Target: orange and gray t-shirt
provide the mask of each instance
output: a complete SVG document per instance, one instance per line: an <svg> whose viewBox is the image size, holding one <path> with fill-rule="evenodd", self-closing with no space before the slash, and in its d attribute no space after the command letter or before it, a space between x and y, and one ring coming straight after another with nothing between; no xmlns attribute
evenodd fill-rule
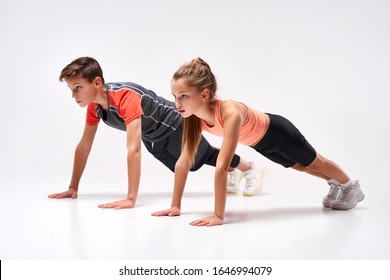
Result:
<svg viewBox="0 0 390 280"><path fill-rule="evenodd" d="M108 104L109 104L107 113L105 113L100 105L95 103L89 104L87 109L86 122L89 125L98 125L100 119L105 123L110 126L121 130L126 131L126 125L138 117L142 117L142 139L151 142L157 142L167 137L173 132L178 129L182 122L181 116L177 110L174 103L156 95L154 92L134 83L125 82L127 83L106 83Z"/></svg>

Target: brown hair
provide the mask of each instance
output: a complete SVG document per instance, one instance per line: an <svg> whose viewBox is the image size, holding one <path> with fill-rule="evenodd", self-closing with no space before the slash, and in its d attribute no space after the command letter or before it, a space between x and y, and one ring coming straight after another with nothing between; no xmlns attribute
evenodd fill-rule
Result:
<svg viewBox="0 0 390 280"><path fill-rule="evenodd" d="M217 84L215 77L211 70L210 66L201 58L196 58L184 64L173 74L173 80L183 79L186 85L196 87L199 92L201 92L205 89L208 89L210 93L210 102L215 102L216 98ZM188 152L190 165L194 164L197 149L201 138L202 129L201 128L200 120L197 116L193 115L187 118L184 118L183 123L183 128L182 149Z"/></svg>
<svg viewBox="0 0 390 280"><path fill-rule="evenodd" d="M88 57L80 57L69 64L62 70L59 79L61 82L74 77L80 77L84 79L87 79L90 84L96 77L100 77L103 84L104 82L103 72L98 62L94 58Z"/></svg>

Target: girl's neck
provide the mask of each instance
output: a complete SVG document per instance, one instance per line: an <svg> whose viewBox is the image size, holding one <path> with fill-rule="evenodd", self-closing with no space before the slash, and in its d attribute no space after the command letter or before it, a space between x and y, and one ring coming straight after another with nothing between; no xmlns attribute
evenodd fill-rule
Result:
<svg viewBox="0 0 390 280"><path fill-rule="evenodd" d="M202 108L196 113L196 116L206 122L207 125L211 126L211 127L215 125L215 110L217 105L220 101L218 100L213 101L215 102L210 102Z"/></svg>

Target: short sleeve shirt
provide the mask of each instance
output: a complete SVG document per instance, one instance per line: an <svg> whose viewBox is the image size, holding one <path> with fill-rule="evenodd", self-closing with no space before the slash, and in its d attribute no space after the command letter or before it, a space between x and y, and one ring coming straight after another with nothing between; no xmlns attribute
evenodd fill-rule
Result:
<svg viewBox="0 0 390 280"><path fill-rule="evenodd" d="M105 113L99 104L93 103L88 105L86 117L86 124L97 126L100 120L110 126L121 130L126 131L126 125L135 119L141 116L142 124L142 138L147 141L153 142L157 142L167 137L181 125L182 121L181 116L177 110L174 103L156 95L154 92L134 83L106 83L108 103L108 111Z"/></svg>

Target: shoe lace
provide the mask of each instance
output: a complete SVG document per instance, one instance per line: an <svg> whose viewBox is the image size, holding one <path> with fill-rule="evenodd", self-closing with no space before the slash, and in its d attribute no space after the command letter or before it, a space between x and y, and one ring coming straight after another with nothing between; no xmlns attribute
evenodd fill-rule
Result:
<svg viewBox="0 0 390 280"><path fill-rule="evenodd" d="M343 200L344 198L351 188L349 187L348 187L344 189L342 188L340 188L340 190L337 196L337 200Z"/></svg>
<svg viewBox="0 0 390 280"><path fill-rule="evenodd" d="M232 171L234 172L229 172L228 175L228 180L230 184L235 184L235 183L237 180L238 176L237 172Z"/></svg>
<svg viewBox="0 0 390 280"><path fill-rule="evenodd" d="M328 197L332 199L336 199L338 197L340 188L339 187L338 185L331 183L329 183L330 187L329 194L328 192Z"/></svg>
<svg viewBox="0 0 390 280"><path fill-rule="evenodd" d="M251 185L255 184L256 180L256 176L254 171L252 170L246 174L245 178L246 182L246 186L253 186Z"/></svg>

